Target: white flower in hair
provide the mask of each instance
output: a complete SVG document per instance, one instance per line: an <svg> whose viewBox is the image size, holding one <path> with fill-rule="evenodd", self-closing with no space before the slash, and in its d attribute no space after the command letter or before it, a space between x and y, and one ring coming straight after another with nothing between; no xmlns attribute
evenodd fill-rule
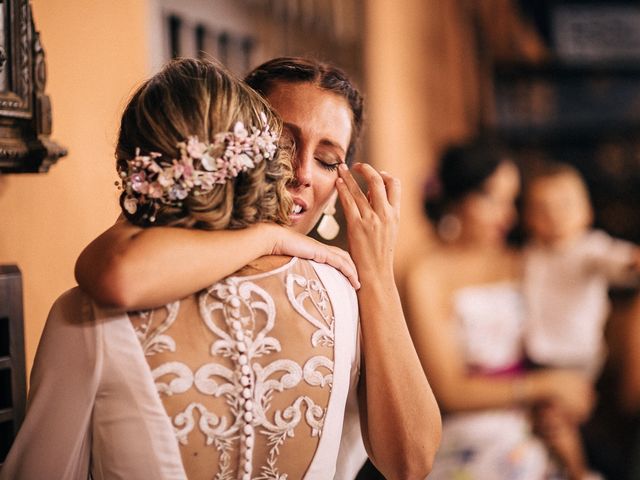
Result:
<svg viewBox="0 0 640 480"><path fill-rule="evenodd" d="M188 140L186 149L189 156L193 159L201 159L205 153L207 149L207 144L199 142L197 136L191 136Z"/></svg>
<svg viewBox="0 0 640 480"><path fill-rule="evenodd" d="M124 207L128 213L133 214L136 212L137 208L137 201L135 198L127 196L124 200Z"/></svg>

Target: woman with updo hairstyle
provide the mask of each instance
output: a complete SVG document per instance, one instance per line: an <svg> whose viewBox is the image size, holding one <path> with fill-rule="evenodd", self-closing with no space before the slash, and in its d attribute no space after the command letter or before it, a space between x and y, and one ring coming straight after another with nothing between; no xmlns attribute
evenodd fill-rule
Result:
<svg viewBox="0 0 640 480"><path fill-rule="evenodd" d="M172 159L180 158L180 144L195 136L204 142L212 141L216 134L233 130L236 122L258 125L262 123L278 138L282 129L282 123L261 97L212 63L200 62L185 59L172 63L136 90L123 113L116 149L117 168L120 173L127 172L129 162L140 152L153 152ZM286 191L286 184L291 180L291 150L279 149L275 158L256 164L254 168L239 173L235 180L214 185L210 191L186 196L183 201L167 204L143 203L132 213L125 205L128 195L124 190L120 198L123 214L133 224L145 227L162 225L209 230L237 229L262 221L270 221L280 224L288 224L292 200Z"/></svg>
<svg viewBox="0 0 640 480"><path fill-rule="evenodd" d="M520 289L522 269L520 252L509 245L507 239L516 221L516 200L520 187L519 172L514 162L499 148L486 143L470 142L448 147L441 156L436 177L428 184L426 207L439 238L434 249L414 266L407 280L407 304L409 328L424 369L430 381L443 414L443 437L430 478L516 479L579 478L582 473L574 446L567 442L551 452L533 432L531 409L538 404L552 402L579 419L588 414L594 397L589 384L580 374L562 370L525 371L523 347L525 307Z"/></svg>
<svg viewBox="0 0 640 480"><path fill-rule="evenodd" d="M28 413L0 474L1 480L64 479L212 479L330 479L334 476L348 397L354 397L360 358L357 354L358 310L355 290L335 268L295 257L268 254L206 288L164 306L127 313L98 306L77 287L65 293L53 304L39 345L32 373ZM122 209L129 221L146 229L167 226L196 230L242 229L258 222L288 223L292 202L286 186L291 174L290 152L278 146L281 122L260 96L209 60L174 60L136 90L123 115L116 153Z"/></svg>

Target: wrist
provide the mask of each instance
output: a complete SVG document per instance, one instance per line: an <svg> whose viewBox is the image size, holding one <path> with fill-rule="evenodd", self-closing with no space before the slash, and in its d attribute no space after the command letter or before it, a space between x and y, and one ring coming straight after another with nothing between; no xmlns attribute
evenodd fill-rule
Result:
<svg viewBox="0 0 640 480"><path fill-rule="evenodd" d="M369 292L366 296L374 298L387 298L398 294L398 289L393 272L384 272L359 268L358 264L356 264L356 268L360 284L360 288L357 293L360 297L364 291Z"/></svg>
<svg viewBox="0 0 640 480"><path fill-rule="evenodd" d="M515 376L510 385L513 405L520 406L530 403L532 401L533 393L532 395L533 390L532 379L526 375Z"/></svg>
<svg viewBox="0 0 640 480"><path fill-rule="evenodd" d="M248 227L252 232L254 236L255 244L259 246L259 256L274 255L278 253L281 236L280 237L283 228L277 225L271 223L261 222Z"/></svg>
<svg viewBox="0 0 640 480"><path fill-rule="evenodd" d="M360 258L354 258L354 262L361 282L366 281L367 283L384 284L391 284L396 287L395 278L394 266L392 262L380 265L379 263L365 261L364 263Z"/></svg>
<svg viewBox="0 0 640 480"><path fill-rule="evenodd" d="M557 382L552 374L547 371L543 370L535 372L526 375L529 383L529 402L548 401L556 398Z"/></svg>

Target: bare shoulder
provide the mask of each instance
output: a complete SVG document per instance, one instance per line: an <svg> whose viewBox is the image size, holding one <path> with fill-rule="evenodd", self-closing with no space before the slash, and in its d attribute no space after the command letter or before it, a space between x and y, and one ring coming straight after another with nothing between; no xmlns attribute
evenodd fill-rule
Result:
<svg viewBox="0 0 640 480"><path fill-rule="evenodd" d="M267 255L258 258L236 272L233 276L246 276L275 271L291 262L293 257L282 255Z"/></svg>

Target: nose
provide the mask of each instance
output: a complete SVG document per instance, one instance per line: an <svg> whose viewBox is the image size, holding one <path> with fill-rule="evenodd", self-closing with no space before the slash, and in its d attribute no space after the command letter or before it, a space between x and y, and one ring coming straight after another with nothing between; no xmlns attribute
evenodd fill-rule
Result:
<svg viewBox="0 0 640 480"><path fill-rule="evenodd" d="M294 167L294 185L297 187L309 187L312 182L312 177L313 155L310 154L302 150L297 150L296 155L293 167Z"/></svg>

